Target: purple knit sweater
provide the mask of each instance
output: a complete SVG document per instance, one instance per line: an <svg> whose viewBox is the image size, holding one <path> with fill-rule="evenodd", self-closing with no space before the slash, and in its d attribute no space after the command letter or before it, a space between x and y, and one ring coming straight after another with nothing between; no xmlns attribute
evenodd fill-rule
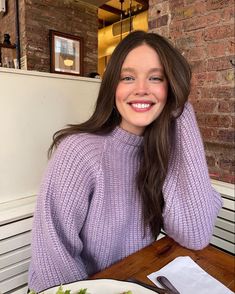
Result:
<svg viewBox="0 0 235 294"><path fill-rule="evenodd" d="M139 168L140 150L144 138L129 133L117 127L113 132L105 136L86 134L78 134L70 136L63 140L50 161L38 196L34 219L32 243L32 256L29 274L29 288L39 291L57 285L83 279L109 266L113 263L148 245L154 240L148 228L144 237L141 206L135 182L136 174ZM175 146L170 158L169 172L165 181L163 191L165 203L163 214L165 232L183 246L193 249L201 249L208 244L212 235L215 219L222 204L220 195L211 188L202 142L191 105L187 103L181 116L177 119L176 128Z"/></svg>

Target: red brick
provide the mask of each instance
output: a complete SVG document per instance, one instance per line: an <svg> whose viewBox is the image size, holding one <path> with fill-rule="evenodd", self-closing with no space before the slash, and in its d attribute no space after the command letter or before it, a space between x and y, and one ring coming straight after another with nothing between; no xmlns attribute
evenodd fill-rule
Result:
<svg viewBox="0 0 235 294"><path fill-rule="evenodd" d="M200 129L204 126L206 125L206 118L207 116L205 114L201 113L196 113L196 115L197 121L200 127Z"/></svg>
<svg viewBox="0 0 235 294"><path fill-rule="evenodd" d="M185 57L190 61L198 60L206 58L206 51L204 47L202 46L200 47L195 47L190 49L186 51Z"/></svg>
<svg viewBox="0 0 235 294"><path fill-rule="evenodd" d="M232 124L232 118L227 115L221 115L211 114L207 114L205 121L205 125L209 127L216 127L221 128L219 127L226 128L227 128L231 126Z"/></svg>
<svg viewBox="0 0 235 294"><path fill-rule="evenodd" d="M229 159L221 159L219 162L219 167L224 170L233 171L234 171L235 165L235 160Z"/></svg>
<svg viewBox="0 0 235 294"><path fill-rule="evenodd" d="M217 132L215 128L206 127L200 126L200 131L203 138L205 142L211 141L213 142L217 140Z"/></svg>
<svg viewBox="0 0 235 294"><path fill-rule="evenodd" d="M211 85L216 85L220 84L220 77L219 72L213 71L211 72L207 72L205 84L208 85L209 88Z"/></svg>
<svg viewBox="0 0 235 294"><path fill-rule="evenodd" d="M194 17L198 15L204 14L206 11L206 7L205 3L194 3L194 5L182 5L175 8L173 13L172 14L172 19L178 19L176 20L190 18Z"/></svg>
<svg viewBox="0 0 235 294"><path fill-rule="evenodd" d="M233 60L233 56L223 56L225 57L220 57L212 58L208 59L207 67L207 71L214 71L230 69L231 68L231 64L230 60Z"/></svg>
<svg viewBox="0 0 235 294"><path fill-rule="evenodd" d="M227 7L227 6L232 4L234 2L231 0L208 0L206 1L207 5L207 10L210 10L219 9Z"/></svg>
<svg viewBox="0 0 235 294"><path fill-rule="evenodd" d="M207 26L207 17L206 15L202 15L202 16L193 17L189 19L183 21L183 27L185 32L191 31L199 29L204 28Z"/></svg>
<svg viewBox="0 0 235 294"><path fill-rule="evenodd" d="M168 15L164 15L158 18L157 19L157 27L159 27L167 25L168 19Z"/></svg>
<svg viewBox="0 0 235 294"><path fill-rule="evenodd" d="M222 40L218 42L212 42L207 44L207 48L208 56L213 57L215 57L224 56L227 49L229 47L230 43L228 40Z"/></svg>
<svg viewBox="0 0 235 294"><path fill-rule="evenodd" d="M184 50L189 48L193 48L195 45L195 41L193 36L186 36L188 37L182 36L181 38L177 38L176 42L176 46L181 49Z"/></svg>
<svg viewBox="0 0 235 294"><path fill-rule="evenodd" d="M204 45L204 32L203 30L199 30L199 31L188 32L187 35L189 36L193 36L194 40L194 44L196 47L200 47L200 46Z"/></svg>
<svg viewBox="0 0 235 294"><path fill-rule="evenodd" d="M235 113L235 102L234 100L232 101L229 100L225 101L219 101L218 110L221 113Z"/></svg>
<svg viewBox="0 0 235 294"><path fill-rule="evenodd" d="M208 87L198 87L198 98L201 99L205 99L210 98L209 95L209 91Z"/></svg>
<svg viewBox="0 0 235 294"><path fill-rule="evenodd" d="M206 156L207 165L210 167L215 167L215 158L211 156Z"/></svg>
<svg viewBox="0 0 235 294"><path fill-rule="evenodd" d="M149 5L152 6L158 4L163 3L169 0L149 0Z"/></svg>
<svg viewBox="0 0 235 294"><path fill-rule="evenodd" d="M174 1L169 1L169 7L171 11L173 11L179 7L182 6L184 6L184 0L172 0Z"/></svg>
<svg viewBox="0 0 235 294"><path fill-rule="evenodd" d="M184 0L185 5L188 5L195 4L196 1L194 0ZM204 0L199 0L196 2L200 3L204 3Z"/></svg>
<svg viewBox="0 0 235 294"><path fill-rule="evenodd" d="M158 20L154 19L148 22L149 31L151 29L157 28L157 21Z"/></svg>
<svg viewBox="0 0 235 294"><path fill-rule="evenodd" d="M223 99L230 99L234 97L234 88L224 86L226 87L215 87L208 89L208 97L206 98Z"/></svg>
<svg viewBox="0 0 235 294"><path fill-rule="evenodd" d="M214 11L210 13L207 16L207 22L208 26L213 26L211 25L219 24L221 21L221 11L217 12L218 11Z"/></svg>
<svg viewBox="0 0 235 294"><path fill-rule="evenodd" d="M190 92L190 95L189 99L193 104L194 102L195 101L200 98L200 89L199 87L192 84Z"/></svg>
<svg viewBox="0 0 235 294"><path fill-rule="evenodd" d="M229 44L227 50L228 50L228 54L231 55L235 55L235 39L234 38L230 40L228 40Z"/></svg>
<svg viewBox="0 0 235 294"><path fill-rule="evenodd" d="M232 117L232 125L235 130L235 116L233 116ZM233 115L234 115L235 112L233 112Z"/></svg>
<svg viewBox="0 0 235 294"><path fill-rule="evenodd" d="M220 16L221 21L227 22L231 22L231 25L235 24L234 23L234 2L233 0L230 2L233 2L233 4L229 7L224 8L221 12L221 18Z"/></svg>
<svg viewBox="0 0 235 294"><path fill-rule="evenodd" d="M219 130L218 135L219 142L220 141L224 143L234 143L235 139L235 130Z"/></svg>
<svg viewBox="0 0 235 294"><path fill-rule="evenodd" d="M210 113L208 114L214 113L215 110L217 106L217 102L216 100L208 99L210 100L204 99L200 100L199 100L195 103L194 104L194 108L196 112L205 113Z"/></svg>
<svg viewBox="0 0 235 294"><path fill-rule="evenodd" d="M178 38L182 36L183 32L183 25L182 21L178 21L172 20L169 26L170 28L170 36L174 37L174 39L178 40Z"/></svg>
<svg viewBox="0 0 235 294"><path fill-rule="evenodd" d="M207 77L207 73L205 72L203 73L193 73L192 75L192 79L191 81L192 85L197 86L204 86L206 82Z"/></svg>
<svg viewBox="0 0 235 294"><path fill-rule="evenodd" d="M206 72L207 62L206 64L205 60L197 60L193 61L190 61L190 64L193 72L195 73L199 73Z"/></svg>
<svg viewBox="0 0 235 294"><path fill-rule="evenodd" d="M177 47L181 48L185 50L189 48L200 47L204 42L203 43L204 34L203 36L203 31L197 31L189 32L186 34L183 32L182 34L182 26L178 25L178 21L176 27L177 25L180 31L181 29L181 33L179 33L173 38L177 37L176 39L176 43ZM171 35L173 34L174 36L174 26L172 23L171 30ZM181 23L182 25L182 22Z"/></svg>
<svg viewBox="0 0 235 294"><path fill-rule="evenodd" d="M205 30L205 40L208 41L213 41L227 38L235 36L234 35L234 26L230 24L228 25L220 25L211 27Z"/></svg>

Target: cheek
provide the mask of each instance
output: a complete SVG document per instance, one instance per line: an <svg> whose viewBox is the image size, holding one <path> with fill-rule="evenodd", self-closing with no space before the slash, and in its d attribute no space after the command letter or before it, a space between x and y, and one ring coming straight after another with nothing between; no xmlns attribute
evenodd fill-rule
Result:
<svg viewBox="0 0 235 294"><path fill-rule="evenodd" d="M167 85L163 85L159 90L159 99L160 99L162 103L166 103L166 102L168 95L168 87Z"/></svg>
<svg viewBox="0 0 235 294"><path fill-rule="evenodd" d="M116 107L119 113L120 113L120 109L122 102L123 101L120 87L117 87L115 95L115 101Z"/></svg>
<svg viewBox="0 0 235 294"><path fill-rule="evenodd" d="M115 99L117 100L118 99L119 101L120 97L119 99L120 95L120 87L118 86L115 93Z"/></svg>
<svg viewBox="0 0 235 294"><path fill-rule="evenodd" d="M116 91L115 96L115 101L116 107L120 102L120 98L119 93L120 92Z"/></svg>
<svg viewBox="0 0 235 294"><path fill-rule="evenodd" d="M116 90L115 98L116 104L119 103L123 102L125 100L125 96L126 97L124 88L122 86L118 86Z"/></svg>

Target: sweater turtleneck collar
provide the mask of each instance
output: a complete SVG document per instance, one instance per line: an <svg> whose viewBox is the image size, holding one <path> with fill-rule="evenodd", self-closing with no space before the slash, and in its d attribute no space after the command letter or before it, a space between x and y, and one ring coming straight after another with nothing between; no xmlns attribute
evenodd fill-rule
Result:
<svg viewBox="0 0 235 294"><path fill-rule="evenodd" d="M128 145L135 146L137 147L142 146L143 142L143 136L139 136L131 133L125 130L118 126L112 132L112 134L113 138Z"/></svg>

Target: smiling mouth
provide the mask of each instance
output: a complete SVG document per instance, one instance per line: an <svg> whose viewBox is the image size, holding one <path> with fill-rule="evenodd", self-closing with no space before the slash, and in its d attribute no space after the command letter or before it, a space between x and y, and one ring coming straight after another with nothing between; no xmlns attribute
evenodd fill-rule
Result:
<svg viewBox="0 0 235 294"><path fill-rule="evenodd" d="M146 103L145 101L145 103L141 102L143 103L139 102L138 103L130 102L132 103L128 103L134 110L141 111L146 111L150 109L154 104L155 103L150 102Z"/></svg>

